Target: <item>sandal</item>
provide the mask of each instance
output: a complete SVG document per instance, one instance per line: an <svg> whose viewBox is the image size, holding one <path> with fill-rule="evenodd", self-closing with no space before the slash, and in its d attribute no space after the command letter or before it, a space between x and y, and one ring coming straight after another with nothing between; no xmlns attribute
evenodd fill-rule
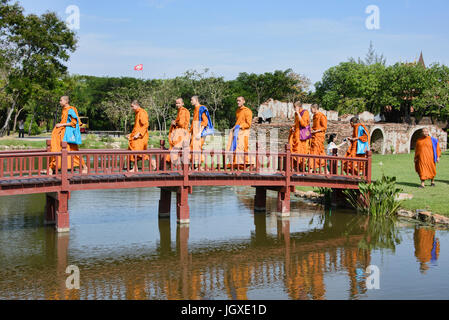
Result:
<svg viewBox="0 0 449 320"><path fill-rule="evenodd" d="M421 186L423 185L419 186L419 189L424 189L425 187L426 186Z"/></svg>
<svg viewBox="0 0 449 320"><path fill-rule="evenodd" d="M436 186L435 183L433 183L429 186L434 187Z"/></svg>

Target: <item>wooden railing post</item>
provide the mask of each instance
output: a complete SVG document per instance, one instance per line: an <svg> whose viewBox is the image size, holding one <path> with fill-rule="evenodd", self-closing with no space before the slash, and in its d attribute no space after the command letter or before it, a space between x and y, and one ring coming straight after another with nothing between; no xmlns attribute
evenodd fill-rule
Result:
<svg viewBox="0 0 449 320"><path fill-rule="evenodd" d="M51 140L46 140L46 150L47 152L51 152Z"/></svg>
<svg viewBox="0 0 449 320"><path fill-rule="evenodd" d="M372 151L368 151L367 154L367 160L368 158L367 165L366 174L367 178L367 182L370 183L372 182Z"/></svg>
<svg viewBox="0 0 449 320"><path fill-rule="evenodd" d="M68 146L67 142L62 142L61 159L61 189L64 193L64 191L68 191L69 182L68 181L68 153L67 146Z"/></svg>
<svg viewBox="0 0 449 320"><path fill-rule="evenodd" d="M291 165L292 167L291 154L291 149L290 144L286 144L285 148L286 152L286 156L284 161L285 161L284 165L286 180L286 188L290 188L291 174L292 170Z"/></svg>
<svg viewBox="0 0 449 320"><path fill-rule="evenodd" d="M183 170L184 186L185 187L189 186L189 159L190 149L190 145L188 141L184 141L183 145L182 156L182 166ZM193 156L192 159L193 161Z"/></svg>

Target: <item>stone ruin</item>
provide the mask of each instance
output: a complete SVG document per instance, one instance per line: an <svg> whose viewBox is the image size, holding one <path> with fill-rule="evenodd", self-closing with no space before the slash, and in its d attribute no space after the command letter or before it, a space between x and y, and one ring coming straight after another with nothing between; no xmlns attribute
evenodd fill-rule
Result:
<svg viewBox="0 0 449 320"><path fill-rule="evenodd" d="M429 128L431 135L438 138L442 151L447 151L447 132L443 130L441 124L432 124L425 120L418 124L386 123L382 117L368 112L364 112L358 115L362 123L366 125L371 134L371 149L373 153L386 154L394 154L409 153L415 149L416 141L421 135L423 128ZM269 101L260 106L258 117L254 123L253 129L256 133L259 129L264 130L278 129L279 151L283 151L286 143L288 142L289 130L293 124L294 118L294 112L293 103L288 103L277 101L270 99ZM352 136L352 128L349 123L350 119L355 115L345 115L339 116L338 112L333 111L319 110L328 117L328 125L327 136L333 133L337 134L337 143L340 143L344 138ZM344 146L340 151L339 155L345 155L346 149ZM306 110L310 111L311 104L303 105Z"/></svg>

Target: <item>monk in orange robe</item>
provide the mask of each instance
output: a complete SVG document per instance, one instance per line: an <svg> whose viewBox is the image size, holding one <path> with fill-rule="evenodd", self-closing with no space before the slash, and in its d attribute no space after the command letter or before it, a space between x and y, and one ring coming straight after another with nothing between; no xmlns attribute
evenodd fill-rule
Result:
<svg viewBox="0 0 449 320"><path fill-rule="evenodd" d="M436 139L431 137L428 129L424 127L423 132L423 137L417 140L416 144L415 157L415 169L419 176L421 181L421 185L420 188L425 188L425 180L431 180L431 186L435 186L434 179L436 175L436 163L439 163L441 155L441 149L439 144Z"/></svg>
<svg viewBox="0 0 449 320"><path fill-rule="evenodd" d="M252 125L253 115L252 111L244 105L245 101L244 97L238 97L237 102L238 108L236 112L236 121L235 125L231 130L229 138L227 147L227 151L235 151L237 154L234 160L234 165L244 166L244 164L249 164L249 157L245 155L245 160L243 160L243 156L237 153L245 153L249 152L249 144L250 130ZM235 139L234 135L237 125L239 128L236 143L234 143Z"/></svg>
<svg viewBox="0 0 449 320"><path fill-rule="evenodd" d="M170 149L175 151L182 150L184 144L189 138L190 113L184 106L184 102L182 98L176 99L176 105L178 109L177 119L173 121L171 125L168 138L169 140ZM170 154L167 158L167 162L176 162L180 156L177 152L173 152L173 154Z"/></svg>
<svg viewBox="0 0 449 320"><path fill-rule="evenodd" d="M310 116L308 111L304 109L302 103L296 101L295 106L295 122L291 129L290 128L289 142L291 149L292 154L296 154L307 155L310 153L311 133L310 122ZM301 172L305 168L303 158L299 162L299 168ZM298 162L296 156L293 159L295 168ZM301 137L301 131L307 135L305 137Z"/></svg>
<svg viewBox="0 0 449 320"><path fill-rule="evenodd" d="M194 95L191 99L191 103L194 107L193 122L190 131L191 141L190 146L190 150L198 152L202 152L205 141L205 137L201 137L203 130L207 127L208 123L208 119L205 113L202 114L202 118L200 120L200 111L201 105L199 102L199 97ZM194 155L194 164L198 164L200 158L199 155ZM201 163L204 162L204 157L202 154L201 159Z"/></svg>
<svg viewBox="0 0 449 320"><path fill-rule="evenodd" d="M416 228L414 234L415 256L420 264L420 271L423 273L429 268L428 263L433 260L437 260L439 256L440 250L440 244L439 240L435 236L435 231L431 229L423 228Z"/></svg>
<svg viewBox="0 0 449 320"><path fill-rule="evenodd" d="M310 154L313 155L326 156L325 147L324 148L325 137L327 129L327 119L325 115L319 111L319 106L315 104L311 106L311 111L313 115L312 137L311 142ZM326 167L326 160L318 160L310 159L309 167L309 171L315 170L317 166L321 172L321 167Z"/></svg>
<svg viewBox="0 0 449 320"><path fill-rule="evenodd" d="M128 150L139 151L148 150L149 131L148 133L149 123L148 112L141 107L138 101L134 100L131 104L131 108L135 111L135 120L134 127L130 135L128 135ZM136 160L137 159L133 156L130 156L130 166L134 168L129 171L134 172L138 172L138 168L133 166ZM149 156L138 156L137 160L141 160L144 161L149 159ZM156 160L152 160L152 166L154 171L156 166L155 161Z"/></svg>
<svg viewBox="0 0 449 320"><path fill-rule="evenodd" d="M345 156L347 158L366 158L367 153L369 150L369 143L370 139L369 132L365 125L361 124L358 117L353 117L350 121L350 123L353 128L353 134L351 138L345 139L351 143L349 147ZM344 172L351 175L354 166L354 174L359 175L364 172L365 167L363 163L359 164L347 161L343 163L343 168ZM361 143L366 144L367 148L366 147L365 153L358 153L358 144ZM360 127L362 125L364 133L361 135L359 135Z"/></svg>
<svg viewBox="0 0 449 320"><path fill-rule="evenodd" d="M76 128L77 121L79 121L78 125L81 126L82 124L78 114L77 109L69 104L69 97L64 96L60 98L60 104L63 109L62 110L61 122L57 124L52 133L50 151L51 153L61 152L62 148L62 143L64 138L66 127L69 126ZM85 161L78 156L73 157L68 157L68 169L72 169L72 159L74 167L80 167L80 161L83 168L82 173L85 174L87 173L87 167L84 162ZM49 164L49 174L51 175L55 172L61 167L61 157L52 157ZM68 114L70 109L73 109L78 119L73 119L69 124L68 122ZM79 146L75 144L68 144L67 149L70 153L71 152L79 151Z"/></svg>

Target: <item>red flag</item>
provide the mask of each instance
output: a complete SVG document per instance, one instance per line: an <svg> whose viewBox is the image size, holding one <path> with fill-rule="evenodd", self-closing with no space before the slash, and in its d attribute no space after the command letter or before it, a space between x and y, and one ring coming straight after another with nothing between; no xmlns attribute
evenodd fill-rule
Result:
<svg viewBox="0 0 449 320"><path fill-rule="evenodd" d="M136 71L143 71L143 64L142 64L135 66L134 69Z"/></svg>

